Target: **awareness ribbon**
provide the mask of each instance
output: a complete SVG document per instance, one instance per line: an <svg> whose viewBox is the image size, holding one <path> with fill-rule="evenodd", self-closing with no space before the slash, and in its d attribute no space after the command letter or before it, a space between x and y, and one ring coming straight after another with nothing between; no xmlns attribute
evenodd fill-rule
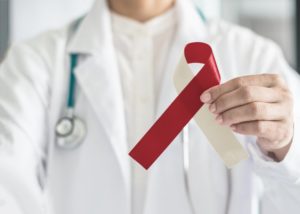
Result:
<svg viewBox="0 0 300 214"><path fill-rule="evenodd" d="M220 84L220 76L211 47L208 44L197 42L187 44L184 50L184 55L178 65L174 75L174 83L179 94L154 124L146 133L137 144L128 154L139 163L147 170L170 144L190 120L194 117L197 124L202 130L206 136L208 140L224 162L226 166L231 167L242 160L247 158L248 154L235 138L232 132L228 128L218 125L212 115L200 100L200 95L206 90L216 85ZM200 71L194 76L188 65L191 63L200 63L204 65Z"/></svg>

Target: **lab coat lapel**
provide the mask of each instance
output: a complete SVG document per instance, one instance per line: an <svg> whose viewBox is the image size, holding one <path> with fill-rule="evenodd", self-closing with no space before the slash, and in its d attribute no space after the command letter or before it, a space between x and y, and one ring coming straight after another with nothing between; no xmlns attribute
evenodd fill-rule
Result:
<svg viewBox="0 0 300 214"><path fill-rule="evenodd" d="M123 101L120 81L117 68L113 65L117 64L113 61L114 57L109 57L110 54L106 55L107 56L92 57L82 64L76 71L76 76L81 89L92 106L100 123L105 131L107 139L111 143L123 172L124 177L128 184L129 174L128 148L127 147L125 124Z"/></svg>
<svg viewBox="0 0 300 214"><path fill-rule="evenodd" d="M83 54L84 56L75 71L77 81L80 88L92 106L97 118L104 129L107 140L111 144L119 163L125 183L127 193L129 197L130 179L130 168L128 154L125 118L121 83L116 61L116 58L113 45L109 10L105 1L97 0L95 5L92 10L83 20L79 25L74 36L71 40L68 49L69 52Z"/></svg>

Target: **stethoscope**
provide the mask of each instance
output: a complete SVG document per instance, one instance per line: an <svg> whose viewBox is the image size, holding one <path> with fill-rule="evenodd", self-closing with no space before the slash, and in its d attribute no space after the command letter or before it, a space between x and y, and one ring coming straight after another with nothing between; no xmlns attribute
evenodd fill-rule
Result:
<svg viewBox="0 0 300 214"><path fill-rule="evenodd" d="M76 81L75 74L75 69L78 63L79 54L70 54L70 66L69 87L67 103L67 107L65 110L65 115L58 120L55 130L57 139L57 146L62 149L72 149L76 148L81 145L84 140L86 136L87 131L86 126L82 119L76 116L74 112L75 102Z"/></svg>
<svg viewBox="0 0 300 214"><path fill-rule="evenodd" d="M61 149L67 150L74 149L80 146L83 142L85 138L87 133L87 129L85 124L83 120L76 116L74 111L75 103L75 96L76 84L75 69L78 63L79 54L70 54L70 66L69 87L67 99L67 106L65 111L65 115L59 119L56 125L55 129L57 140L57 146ZM189 153L189 129L187 124L181 133L181 138L183 150L183 161L184 177L184 181L187 193L188 199L192 208L192 212L195 213L193 203L191 198L190 187L188 177L188 172L190 164L189 161L190 160ZM202 11L197 7L197 11L201 19L206 23L206 19Z"/></svg>

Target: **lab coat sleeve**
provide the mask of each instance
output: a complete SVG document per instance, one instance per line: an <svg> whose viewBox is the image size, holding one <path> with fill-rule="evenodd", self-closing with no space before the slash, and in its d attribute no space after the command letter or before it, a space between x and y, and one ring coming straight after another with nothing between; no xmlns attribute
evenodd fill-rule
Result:
<svg viewBox="0 0 300 214"><path fill-rule="evenodd" d="M268 41L264 41L260 47L259 53L255 59L257 64L254 68L258 70L258 72L271 73L278 73L285 79L293 95L294 103L294 135L290 149L284 160L280 162L276 162L269 157L263 154L258 147L255 142L247 144L250 152L253 163L253 167L255 171L261 178L264 184L265 193L263 199L267 203L262 203L262 213L274 213L274 210L279 213L294 213L299 212L300 206L300 113L300 77L288 64L285 60L281 51L276 45Z"/></svg>
<svg viewBox="0 0 300 214"><path fill-rule="evenodd" d="M25 44L11 48L6 58L0 67L0 213L6 213L39 214L44 213L44 204L41 181L43 157L45 157L44 150L46 143L47 135L46 131L47 123L47 113L48 79L47 68L41 57L31 48Z"/></svg>

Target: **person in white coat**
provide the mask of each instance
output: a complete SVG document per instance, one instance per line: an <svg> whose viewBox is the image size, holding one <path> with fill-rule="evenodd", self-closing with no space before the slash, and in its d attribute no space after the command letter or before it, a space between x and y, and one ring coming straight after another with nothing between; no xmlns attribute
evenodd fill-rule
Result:
<svg viewBox="0 0 300 214"><path fill-rule="evenodd" d="M48 32L29 41L15 45L11 48L0 68L0 213L15 214L81 214L85 213L126 214L267 214L300 213L300 78L287 64L279 48L272 42L259 36L248 30L219 20L202 20L193 3L187 0L96 0L94 7L86 16L75 21L63 29ZM175 140L149 170L145 171L129 158L128 153L138 140L155 121L176 96L172 77L185 45L195 41L206 42L212 46L222 78L222 84L203 93L201 100L209 105L218 122L231 128L251 157L229 171L216 154L197 125L192 121L188 124L189 166L186 181L183 163L183 148L180 135ZM80 58L75 70L76 86L74 113L85 122L87 133L81 145L73 149L62 149L57 143L56 129L57 121L64 115L68 95L71 54L77 54Z"/></svg>

